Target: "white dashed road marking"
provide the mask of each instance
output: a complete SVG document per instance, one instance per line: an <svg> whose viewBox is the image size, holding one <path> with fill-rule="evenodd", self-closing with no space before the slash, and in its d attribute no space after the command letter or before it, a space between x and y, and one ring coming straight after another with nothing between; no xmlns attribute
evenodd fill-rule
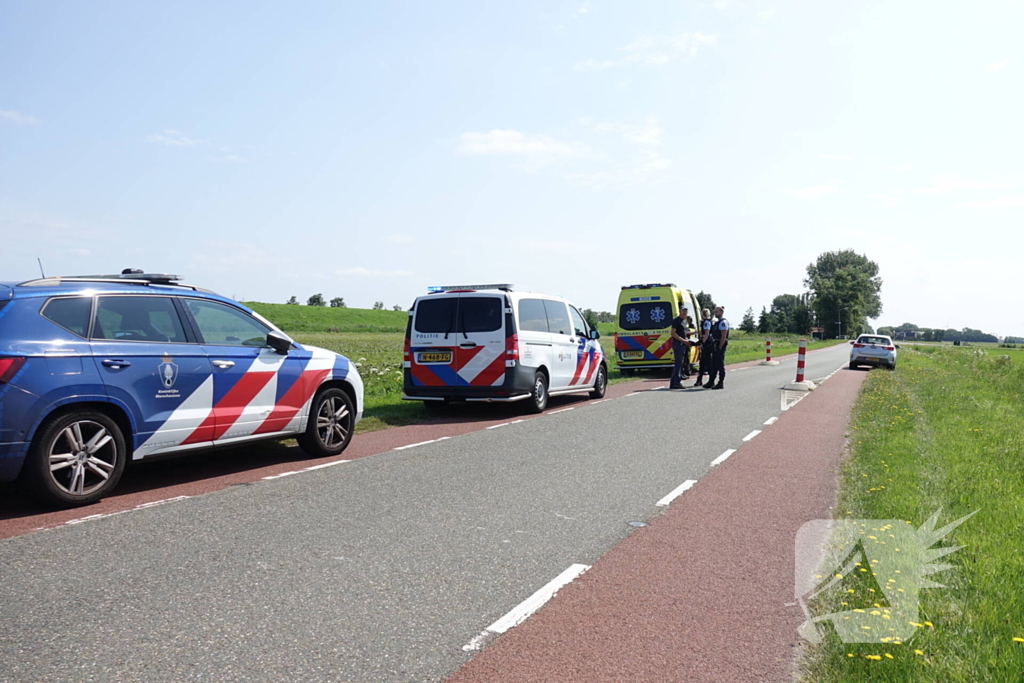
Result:
<svg viewBox="0 0 1024 683"><path fill-rule="evenodd" d="M711 466L717 466L723 462L729 457L737 451L734 449L728 449L723 453L711 462Z"/></svg>
<svg viewBox="0 0 1024 683"><path fill-rule="evenodd" d="M754 430L742 439L742 441L747 442L749 441L761 433L761 430Z"/></svg>
<svg viewBox="0 0 1024 683"><path fill-rule="evenodd" d="M778 416L773 416L764 422L764 425L769 425L769 426L773 424L778 420Z"/></svg>
<svg viewBox="0 0 1024 683"><path fill-rule="evenodd" d="M425 441L394 448L393 450L398 451L429 444L438 442L452 438L447 436Z"/></svg>
<svg viewBox="0 0 1024 683"><path fill-rule="evenodd" d="M659 506L667 506L677 497L697 483L697 480L687 480L682 484L656 503Z"/></svg>

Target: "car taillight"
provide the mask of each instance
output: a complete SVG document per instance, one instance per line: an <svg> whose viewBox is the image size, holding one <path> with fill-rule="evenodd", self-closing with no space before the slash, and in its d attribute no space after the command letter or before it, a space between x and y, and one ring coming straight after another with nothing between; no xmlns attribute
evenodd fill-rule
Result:
<svg viewBox="0 0 1024 683"><path fill-rule="evenodd" d="M855 343L853 344L853 348L864 348L865 344Z"/></svg>
<svg viewBox="0 0 1024 683"><path fill-rule="evenodd" d="M891 346L885 346L884 349L888 351L894 351L895 349L895 347Z"/></svg>
<svg viewBox="0 0 1024 683"><path fill-rule="evenodd" d="M23 366L26 360L24 357L9 357L7 358L0 358L0 384L9 383Z"/></svg>
<svg viewBox="0 0 1024 683"><path fill-rule="evenodd" d="M405 361L411 361L411 346L409 336L404 339L403 357Z"/></svg>
<svg viewBox="0 0 1024 683"><path fill-rule="evenodd" d="M506 361L518 362L519 358L519 352L518 335L514 334L506 337Z"/></svg>

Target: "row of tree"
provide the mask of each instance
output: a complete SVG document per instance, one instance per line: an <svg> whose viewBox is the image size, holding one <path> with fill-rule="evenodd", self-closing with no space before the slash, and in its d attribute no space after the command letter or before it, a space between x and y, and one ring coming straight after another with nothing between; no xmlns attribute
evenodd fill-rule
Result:
<svg viewBox="0 0 1024 683"><path fill-rule="evenodd" d="M961 330L949 329L923 328L911 323L903 323L902 325L891 327L880 327L877 333L889 336L896 340L909 340L913 339L922 341L951 342L990 342L994 343L999 341L998 336L967 327ZM1013 343L1014 337L1008 337L1004 340L1008 343Z"/></svg>
<svg viewBox="0 0 1024 683"><path fill-rule="evenodd" d="M334 297L328 303L320 292L309 297L306 304L308 306L322 307L326 306L338 308L345 308L347 307L343 297ZM285 303L289 305L300 305L297 297L293 295ZM384 310L384 304L382 301L378 301L373 304L373 310ZM403 311L402 307L396 304L391 309L395 311Z"/></svg>

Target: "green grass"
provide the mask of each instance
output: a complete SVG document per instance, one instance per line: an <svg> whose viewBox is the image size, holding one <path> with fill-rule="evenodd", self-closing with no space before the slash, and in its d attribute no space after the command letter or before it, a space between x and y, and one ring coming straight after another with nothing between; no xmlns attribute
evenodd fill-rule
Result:
<svg viewBox="0 0 1024 683"><path fill-rule="evenodd" d="M289 334L304 332L367 333L404 333L409 313L400 311L321 307L299 305L271 304L255 302L245 302L246 305L268 319Z"/></svg>
<svg viewBox="0 0 1024 683"><path fill-rule="evenodd" d="M1024 637L1024 361L1024 350L968 347L902 347L897 372L871 371L852 414L849 455L843 466L837 517L909 520L917 527L941 507L940 526L978 510L977 514L951 533L943 545L966 546L939 561L953 566L928 578L949 587L922 589L919 623L925 623L905 645L842 644L835 636L807 649L803 664L804 682L859 681L938 681L959 682L1024 680L1024 643L1013 640Z"/></svg>

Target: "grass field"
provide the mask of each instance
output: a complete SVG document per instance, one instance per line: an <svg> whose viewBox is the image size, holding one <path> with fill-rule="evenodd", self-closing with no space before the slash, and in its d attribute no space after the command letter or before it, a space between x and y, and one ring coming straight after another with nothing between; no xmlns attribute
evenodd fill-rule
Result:
<svg viewBox="0 0 1024 683"><path fill-rule="evenodd" d="M404 333L409 313L400 311L321 307L298 305L270 304L255 302L245 302L246 306L250 307L289 334L298 333L325 333L329 332L344 333Z"/></svg>
<svg viewBox="0 0 1024 683"><path fill-rule="evenodd" d="M851 451L842 469L837 517L909 520L916 528L941 507L940 526L979 510L938 546L965 546L938 561L953 566L928 578L949 587L922 589L919 625L913 637L904 644L844 644L836 637L807 648L801 675L806 683L861 681L897 682L918 681L971 682L1024 681L1024 351L998 348L919 347L902 349L897 372L872 371L866 380L853 413L850 434Z"/></svg>

